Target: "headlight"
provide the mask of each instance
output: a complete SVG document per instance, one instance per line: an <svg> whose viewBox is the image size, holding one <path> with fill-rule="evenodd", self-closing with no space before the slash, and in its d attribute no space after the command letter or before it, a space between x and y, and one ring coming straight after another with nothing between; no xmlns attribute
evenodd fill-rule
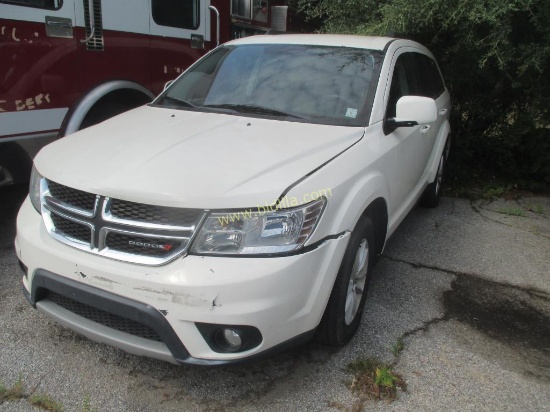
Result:
<svg viewBox="0 0 550 412"><path fill-rule="evenodd" d="M36 168L33 164L31 175L29 190L29 197L34 208L41 214L41 183L44 177L40 175L36 169Z"/></svg>
<svg viewBox="0 0 550 412"><path fill-rule="evenodd" d="M322 198L298 208L268 211L262 210L249 210L225 213L211 213L203 224L191 249L191 253L206 254L275 254L293 251L301 249L314 230L326 203L326 198Z"/></svg>

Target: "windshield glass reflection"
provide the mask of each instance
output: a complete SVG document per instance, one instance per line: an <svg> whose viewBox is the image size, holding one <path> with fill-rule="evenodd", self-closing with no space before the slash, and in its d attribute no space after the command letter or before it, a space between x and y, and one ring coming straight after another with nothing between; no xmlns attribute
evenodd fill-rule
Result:
<svg viewBox="0 0 550 412"><path fill-rule="evenodd" d="M156 102L165 105L175 105L179 99L182 108L203 109L226 109L228 113L232 113L290 117L317 123L349 125L364 125L369 111L381 61L381 52L354 48L288 45L260 44L222 47L212 53L175 82Z"/></svg>

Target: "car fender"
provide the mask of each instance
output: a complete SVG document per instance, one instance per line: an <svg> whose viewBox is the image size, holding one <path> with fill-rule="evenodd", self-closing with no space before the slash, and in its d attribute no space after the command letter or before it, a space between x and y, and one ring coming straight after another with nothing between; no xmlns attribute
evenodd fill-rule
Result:
<svg viewBox="0 0 550 412"><path fill-rule="evenodd" d="M347 180L339 185L330 186L322 177L323 173L311 177L290 191L288 195L297 197L305 193L318 191L320 187L330 188L330 196L327 200L327 205L319 222L311 238L307 241L306 246L343 233L352 231L361 216L376 199L382 198L386 205L386 212L389 208L389 190L387 181L379 170L373 170L361 176L356 176Z"/></svg>
<svg viewBox="0 0 550 412"><path fill-rule="evenodd" d="M119 90L134 90L139 92L153 100L154 94L146 88L137 83L125 80L114 80L98 85L83 96L73 108L67 113L62 126L60 136L63 136L71 134L79 130L84 119L93 106L102 98L112 92Z"/></svg>
<svg viewBox="0 0 550 412"><path fill-rule="evenodd" d="M387 203L389 191L386 181L380 172L375 171L345 182L332 191L333 196L328 201L322 216L311 238L306 242L306 247L318 247L326 242L340 242L339 246L335 251L332 260L338 262L338 268L342 260L353 230L362 215L375 200L381 198ZM318 278L315 283L311 285L311 291L310 298L317 302L316 306L319 313L319 320L326 306L338 272L334 272ZM318 189L317 179L312 179L290 192L296 195ZM380 248L380 253L386 240L384 239Z"/></svg>

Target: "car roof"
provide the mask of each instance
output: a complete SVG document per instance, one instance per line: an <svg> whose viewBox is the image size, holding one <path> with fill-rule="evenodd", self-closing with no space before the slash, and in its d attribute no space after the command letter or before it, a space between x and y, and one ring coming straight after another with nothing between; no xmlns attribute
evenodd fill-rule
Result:
<svg viewBox="0 0 550 412"><path fill-rule="evenodd" d="M396 38L386 37L365 36L355 35L329 34L279 34L275 35L264 35L252 36L228 42L227 45L262 44L298 44L326 46L332 46L356 48L360 48L374 50L384 50Z"/></svg>

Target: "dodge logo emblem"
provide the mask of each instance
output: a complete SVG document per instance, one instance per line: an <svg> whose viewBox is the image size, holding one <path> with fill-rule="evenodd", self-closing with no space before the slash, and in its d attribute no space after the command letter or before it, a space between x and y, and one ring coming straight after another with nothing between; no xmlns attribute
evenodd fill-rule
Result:
<svg viewBox="0 0 550 412"><path fill-rule="evenodd" d="M135 241L130 241L127 243L131 246L135 246L144 248L157 249L161 250L170 251L173 247L173 245L169 244L160 244L150 243Z"/></svg>

